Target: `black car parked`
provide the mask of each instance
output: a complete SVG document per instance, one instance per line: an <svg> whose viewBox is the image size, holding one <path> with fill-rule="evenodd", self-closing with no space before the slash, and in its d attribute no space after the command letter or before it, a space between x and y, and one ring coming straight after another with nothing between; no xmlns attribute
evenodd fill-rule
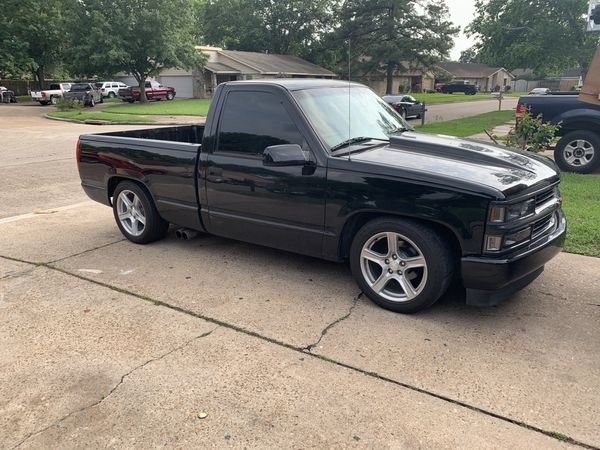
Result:
<svg viewBox="0 0 600 450"><path fill-rule="evenodd" d="M477 87L474 85L463 83L457 82L453 82L443 86L440 91L443 93L451 94L456 92L463 93L466 95L475 95L477 92Z"/></svg>
<svg viewBox="0 0 600 450"><path fill-rule="evenodd" d="M383 100L391 106L404 118L414 117L421 118L425 111L425 105L421 102L418 101L413 97L409 95L387 95L382 97Z"/></svg>

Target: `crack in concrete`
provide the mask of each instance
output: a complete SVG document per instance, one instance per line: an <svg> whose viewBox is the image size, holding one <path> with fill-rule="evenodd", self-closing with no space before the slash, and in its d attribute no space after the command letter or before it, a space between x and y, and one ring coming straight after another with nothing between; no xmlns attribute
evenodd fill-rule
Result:
<svg viewBox="0 0 600 450"><path fill-rule="evenodd" d="M96 247L89 249L70 255L54 260L42 264L51 264L63 261L67 259L76 257L87 253L107 247L112 245L117 244L126 240L127 239L123 238L116 241L100 245Z"/></svg>
<svg viewBox="0 0 600 450"><path fill-rule="evenodd" d="M28 435L15 445L11 450L17 449L30 439L41 434L65 421L70 417L102 404L106 400L124 383L125 379L135 372L154 362L161 360L170 355L184 348L196 340L206 337L212 334L220 326L217 326L209 331L193 338L157 357L152 358L133 368L123 375L122 375L120 379L107 394L103 396L98 400L90 404L69 413L45 427Z"/></svg>
<svg viewBox="0 0 600 450"><path fill-rule="evenodd" d="M363 293L361 292L355 296L354 300L347 313L326 326L321 332L319 339L315 342L303 348L303 350L310 353L314 347L318 345L324 337L329 331L331 329L340 323L349 318L353 311L357 305L359 299L362 297Z"/></svg>
<svg viewBox="0 0 600 450"><path fill-rule="evenodd" d="M123 294L132 296L156 305L207 321L216 325L257 338L270 343L301 353L328 363L333 364L375 379L417 392L437 399L517 426L546 436L556 440L590 450L600 450L600 448L577 440L562 433L546 430L479 407L413 385L387 377L376 372L370 371L311 352L307 352L304 348L295 346L291 344L268 337L242 327L174 305L139 294L86 277L49 264L41 264L0 255L1 258L44 267L112 290Z"/></svg>

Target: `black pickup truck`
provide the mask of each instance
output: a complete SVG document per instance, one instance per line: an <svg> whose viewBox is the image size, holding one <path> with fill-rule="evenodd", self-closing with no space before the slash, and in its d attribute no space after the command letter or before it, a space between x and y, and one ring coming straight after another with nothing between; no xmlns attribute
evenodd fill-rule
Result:
<svg viewBox="0 0 600 450"><path fill-rule="evenodd" d="M592 172L600 167L600 106L580 101L577 95L567 95L562 92L548 95L533 95L520 97L517 106L517 120L528 109L534 118L540 115L545 122L561 125L558 134L561 138L556 145L554 152L554 158L559 167L565 171L584 173Z"/></svg>
<svg viewBox="0 0 600 450"><path fill-rule="evenodd" d="M194 230L335 261L348 260L359 287L378 305L399 312L413 312L433 304L446 290L454 276L466 286L468 304L493 305L528 284L542 272L545 263L562 250L566 225L561 209L558 172L552 160L483 143L415 132L399 115L367 87L340 81L286 79L223 83L216 89L205 126L187 126L81 135L76 151L83 189L94 200L112 206L117 225L128 239L141 245L164 237L171 222L181 237Z"/></svg>

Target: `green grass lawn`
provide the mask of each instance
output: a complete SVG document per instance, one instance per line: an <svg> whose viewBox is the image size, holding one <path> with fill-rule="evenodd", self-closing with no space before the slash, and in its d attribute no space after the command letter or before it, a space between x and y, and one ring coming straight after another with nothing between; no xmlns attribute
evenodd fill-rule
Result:
<svg viewBox="0 0 600 450"><path fill-rule="evenodd" d="M567 219L567 238L564 250L568 252L600 257L600 176L563 173L561 177L560 191L563 197L563 206Z"/></svg>
<svg viewBox="0 0 600 450"><path fill-rule="evenodd" d="M16 96L18 102L24 102L31 101L31 96L27 95L23 95L21 96Z"/></svg>
<svg viewBox="0 0 600 450"><path fill-rule="evenodd" d="M165 101L167 100L149 102L145 104L138 103L107 107L103 111L116 114L132 114L155 115L175 115L206 116L210 105L210 99L187 99L185 100Z"/></svg>
<svg viewBox="0 0 600 450"><path fill-rule="evenodd" d="M414 94L410 94L418 100L426 103L426 105L445 103L464 102L487 100L493 99L489 93L479 93L475 95L466 95L462 93L449 94L437 93L416 93Z"/></svg>
<svg viewBox="0 0 600 450"><path fill-rule="evenodd" d="M153 120L143 117L129 115L115 114L108 113L101 111L90 112L86 111L65 111L61 112L52 112L48 113L48 117L65 118L83 121L88 120L101 120L111 122L120 122L143 123L154 123Z"/></svg>
<svg viewBox="0 0 600 450"><path fill-rule="evenodd" d="M515 114L511 109L504 111L496 111L459 119L441 122L437 122L414 127L419 131L437 134L442 134L460 137L464 137L480 133L487 129L491 129L496 126L514 120Z"/></svg>

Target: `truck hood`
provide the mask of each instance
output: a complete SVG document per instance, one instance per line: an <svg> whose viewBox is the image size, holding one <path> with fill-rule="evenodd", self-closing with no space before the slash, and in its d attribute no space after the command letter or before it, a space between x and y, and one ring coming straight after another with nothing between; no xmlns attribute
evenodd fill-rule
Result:
<svg viewBox="0 0 600 450"><path fill-rule="evenodd" d="M548 158L531 153L509 149L505 147L469 139L463 139L447 136L408 131L396 136L392 136L388 145L352 154L351 161L359 161L392 167L433 177L449 179L479 186L486 186L507 196L517 193L543 181L551 183L559 179L555 163Z"/></svg>

